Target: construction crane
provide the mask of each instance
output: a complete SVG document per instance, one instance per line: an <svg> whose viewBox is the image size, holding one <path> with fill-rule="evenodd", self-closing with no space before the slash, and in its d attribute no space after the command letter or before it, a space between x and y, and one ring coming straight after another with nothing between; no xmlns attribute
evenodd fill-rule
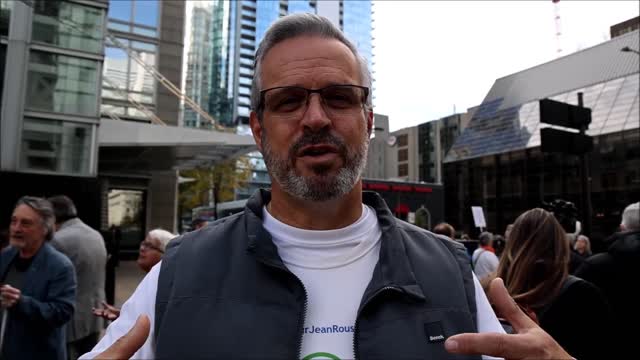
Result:
<svg viewBox="0 0 640 360"><path fill-rule="evenodd" d="M556 49L556 53L557 57L560 57L562 50L561 38L562 32L561 28L560 5L560 0L552 0L554 8L554 17L555 29Z"/></svg>

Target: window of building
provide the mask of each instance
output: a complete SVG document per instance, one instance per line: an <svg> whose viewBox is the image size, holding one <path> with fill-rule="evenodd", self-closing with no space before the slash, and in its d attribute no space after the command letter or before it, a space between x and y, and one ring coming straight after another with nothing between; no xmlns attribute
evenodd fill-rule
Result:
<svg viewBox="0 0 640 360"><path fill-rule="evenodd" d="M0 36L8 36L11 14L12 5L13 1L11 0L0 0Z"/></svg>
<svg viewBox="0 0 640 360"><path fill-rule="evenodd" d="M24 169L57 172L69 174L91 175L90 162L93 149L92 141L95 125L45 119L39 119L26 117L23 122L22 145L20 167Z"/></svg>
<svg viewBox="0 0 640 360"><path fill-rule="evenodd" d="M401 177L408 176L408 164L402 164L398 165L398 176Z"/></svg>
<svg viewBox="0 0 640 360"><path fill-rule="evenodd" d="M102 53L104 10L69 2L42 0L37 0L33 7L33 17L32 40L57 46L59 47L96 53Z"/></svg>
<svg viewBox="0 0 640 360"><path fill-rule="evenodd" d="M98 83L98 62L85 59L37 51L31 51L29 59L27 85L26 108L36 110L92 116L97 116L98 108Z"/></svg>
<svg viewBox="0 0 640 360"><path fill-rule="evenodd" d="M397 135L397 143L399 147L408 146L408 136L407 134Z"/></svg>
<svg viewBox="0 0 640 360"><path fill-rule="evenodd" d="M408 159L408 149L399 149L398 152L398 161L400 162L409 160Z"/></svg>
<svg viewBox="0 0 640 360"><path fill-rule="evenodd" d="M108 15L109 21L108 25L109 29L125 32L131 32L140 35L151 37L158 37L157 31L159 15L159 2L156 0L119 0L117 1L110 1Z"/></svg>

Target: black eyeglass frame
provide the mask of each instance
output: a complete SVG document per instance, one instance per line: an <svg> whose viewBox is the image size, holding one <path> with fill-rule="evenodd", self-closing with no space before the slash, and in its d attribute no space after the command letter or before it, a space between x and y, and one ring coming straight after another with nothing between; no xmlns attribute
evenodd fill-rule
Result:
<svg viewBox="0 0 640 360"><path fill-rule="evenodd" d="M305 90L307 93L307 101L312 93L318 93L322 99L321 92L327 88L338 87L352 87L359 88L363 90L364 94L362 101L362 107L365 108L366 104L370 92L370 88L363 86L351 84L333 84L321 88L315 89L311 89L299 86L282 86L274 87L266 89L260 91L260 98L258 107L257 112L261 114L264 110L265 93L272 90L287 88L293 88Z"/></svg>

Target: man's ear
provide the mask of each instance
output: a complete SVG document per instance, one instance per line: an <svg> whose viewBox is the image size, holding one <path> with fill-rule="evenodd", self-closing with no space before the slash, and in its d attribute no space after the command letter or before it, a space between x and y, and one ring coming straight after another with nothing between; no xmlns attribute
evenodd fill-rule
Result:
<svg viewBox="0 0 640 360"><path fill-rule="evenodd" d="M369 136L370 137L372 133L374 121L374 115L373 111L368 111L365 113L367 117L367 129Z"/></svg>
<svg viewBox="0 0 640 360"><path fill-rule="evenodd" d="M262 142L261 144L263 130L262 125L260 121L256 112L252 111L250 114L250 125L252 133L252 134L257 145L259 151L262 151Z"/></svg>

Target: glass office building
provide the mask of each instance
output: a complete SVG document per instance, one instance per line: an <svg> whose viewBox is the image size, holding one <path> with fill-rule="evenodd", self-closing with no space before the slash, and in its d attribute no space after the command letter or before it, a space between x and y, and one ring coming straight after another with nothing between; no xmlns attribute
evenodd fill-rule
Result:
<svg viewBox="0 0 640 360"><path fill-rule="evenodd" d="M143 65L135 61L128 55L130 51L134 52L145 64L156 67L157 63L159 39L159 2L154 0L120 0L110 2L107 28L119 44L114 43L111 38L107 38L105 46L105 58L103 74L101 113L106 117L116 116L123 119L150 122L149 116L131 103L128 98L133 98L151 111L156 112L156 82L152 75L144 69Z"/></svg>
<svg viewBox="0 0 640 360"><path fill-rule="evenodd" d="M201 107L203 111L209 113L209 94L211 89L212 48L213 41L212 36L214 36L212 28L212 7L207 3L202 3L203 7L196 3L192 10L191 17L191 22L189 50L187 57L187 66L185 88L185 94L189 97ZM183 123L185 127L206 128L213 128L211 124L197 112L186 105L183 111Z"/></svg>
<svg viewBox="0 0 640 360"><path fill-rule="evenodd" d="M218 0L213 3L213 61L212 74L213 84L210 97L210 108L212 115L222 123L228 126L247 123L250 111L250 101L251 81L253 77L253 63L255 51L265 32L271 24L280 17L290 13L308 12L323 15L335 22L356 45L363 56L373 65L372 40L372 6L370 1L347 1L329 0L325 1L307 0L289 0L271 1L239 0L233 2Z"/></svg>
<svg viewBox="0 0 640 360"><path fill-rule="evenodd" d="M592 230L590 235L598 239L612 233L620 221L620 214L624 207L640 198L640 115L639 110L640 56L619 51L625 46L636 47L640 40L637 30L593 47L497 80L465 129L446 156L444 171L447 221L467 232L475 231L470 206L483 206L489 229L500 233L525 210L541 206L542 202L560 198L574 202L581 211L585 206L581 201L580 162L577 156L554 153L542 153L540 149L540 129L550 126L540 123L539 100L546 98L577 105L578 92L583 93L584 105L592 110L592 121L586 134L594 137L594 150L589 154L592 206Z"/></svg>

